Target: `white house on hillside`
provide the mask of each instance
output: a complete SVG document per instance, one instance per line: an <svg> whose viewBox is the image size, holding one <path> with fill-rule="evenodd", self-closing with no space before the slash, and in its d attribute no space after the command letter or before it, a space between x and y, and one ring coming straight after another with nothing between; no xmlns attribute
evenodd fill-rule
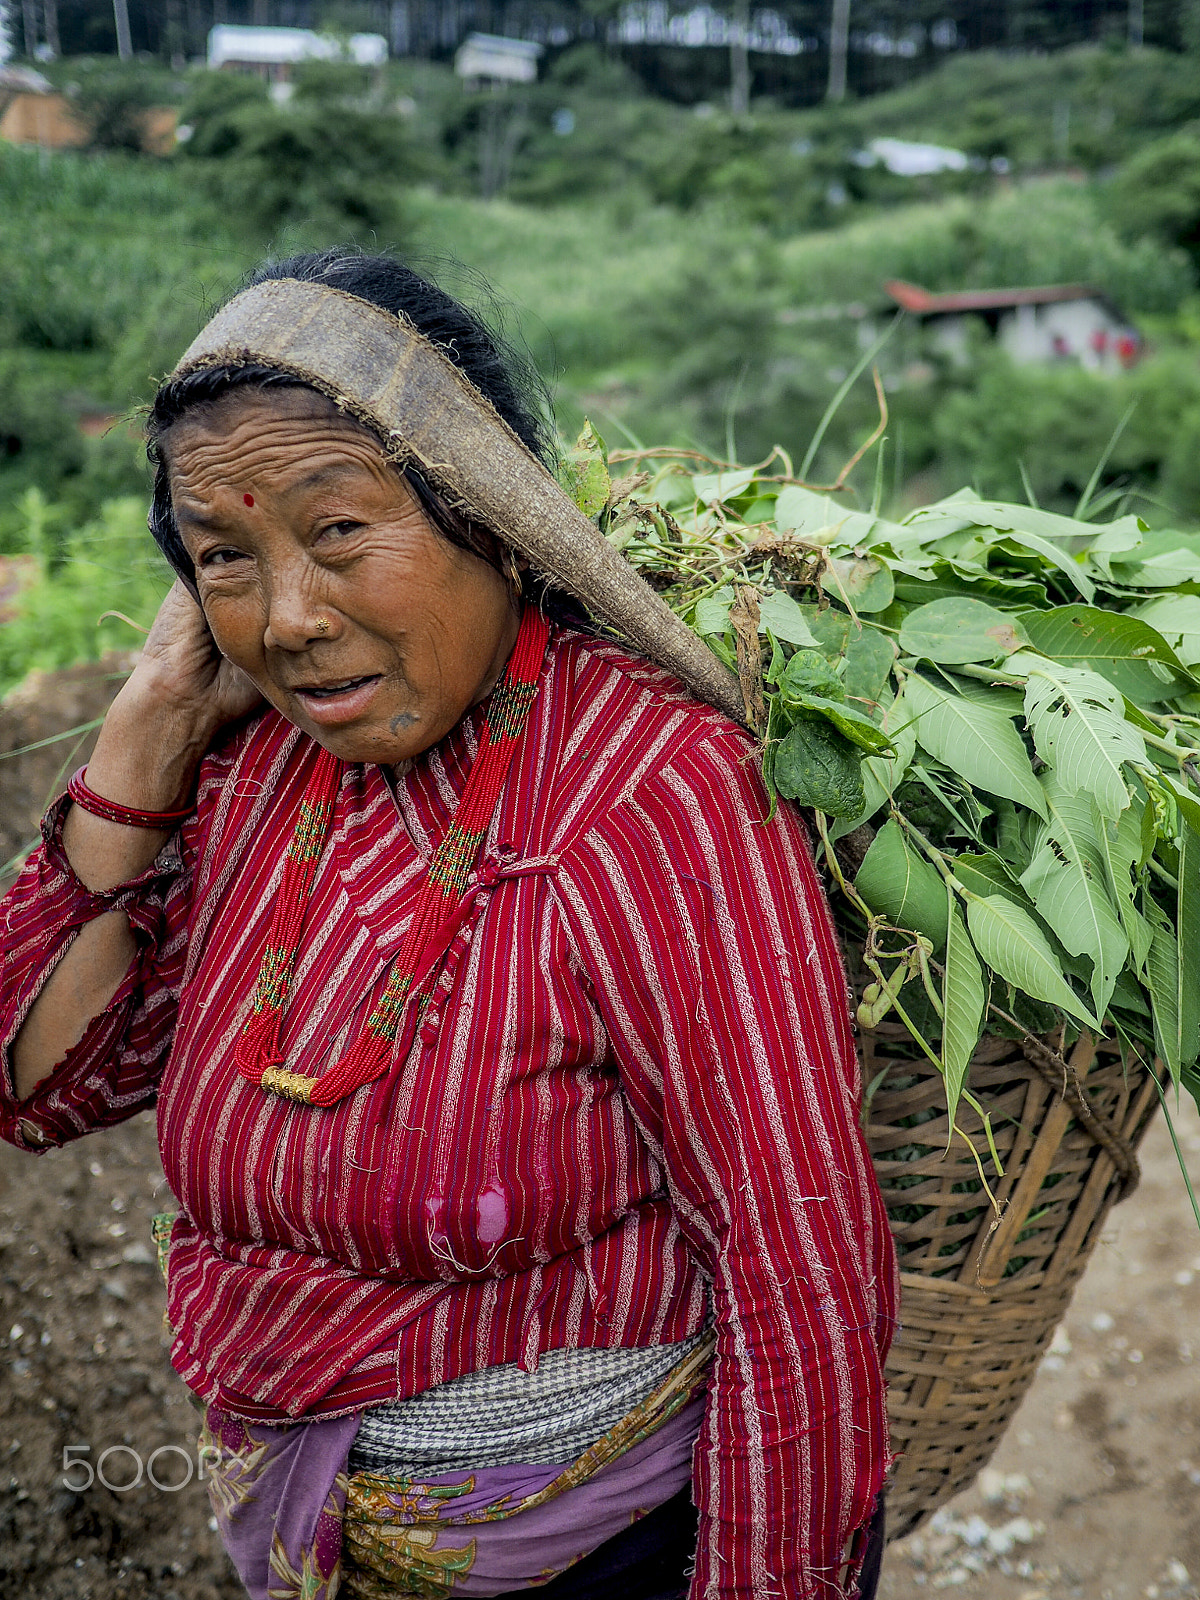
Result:
<svg viewBox="0 0 1200 1600"><path fill-rule="evenodd" d="M883 285L888 296L930 329L936 345L958 364L969 360L970 323L981 321L1016 363L1074 360L1088 369L1114 373L1135 364L1143 348L1137 329L1106 294L1092 286L1078 284L996 290L974 290L937 294L898 279Z"/></svg>
<svg viewBox="0 0 1200 1600"><path fill-rule="evenodd" d="M346 54L353 63L365 66L382 65L387 59L387 43L383 35L366 33L352 34L345 49L341 41L335 37L300 28L217 24L208 34L207 61L208 68L252 72L275 82L287 82L294 64L308 60L339 60Z"/></svg>
<svg viewBox="0 0 1200 1600"><path fill-rule="evenodd" d="M544 47L538 43L482 33L470 33L457 51L454 64L455 73L470 87L533 82L537 79L538 61Z"/></svg>

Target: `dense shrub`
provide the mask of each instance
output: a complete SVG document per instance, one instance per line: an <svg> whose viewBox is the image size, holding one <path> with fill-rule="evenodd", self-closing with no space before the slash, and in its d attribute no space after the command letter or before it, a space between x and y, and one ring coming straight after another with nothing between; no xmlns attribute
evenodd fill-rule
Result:
<svg viewBox="0 0 1200 1600"><path fill-rule="evenodd" d="M38 561L38 580L19 596L17 613L0 630L0 694L6 691L33 669L49 670L100 656L109 650L135 648L141 640L137 631L117 618L100 621L107 610L120 610L140 626L147 629L172 578L146 531L144 499L137 497L118 498L99 505L91 519L74 525L66 508L50 503L34 488L20 501L11 545Z"/></svg>
<svg viewBox="0 0 1200 1600"><path fill-rule="evenodd" d="M1117 173L1112 189L1112 210L1117 224L1127 236L1137 239L1146 236L1187 251L1194 263L1200 264L1200 124L1193 124L1171 137L1151 144L1130 159Z"/></svg>

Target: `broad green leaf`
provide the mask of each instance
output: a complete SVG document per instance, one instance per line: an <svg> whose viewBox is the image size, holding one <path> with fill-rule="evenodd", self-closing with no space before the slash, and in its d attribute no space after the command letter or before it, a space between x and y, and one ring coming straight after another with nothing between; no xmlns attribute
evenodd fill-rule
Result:
<svg viewBox="0 0 1200 1600"><path fill-rule="evenodd" d="M1179 675L1190 676L1189 670L1159 632L1145 621L1129 614L1078 605L1022 615L1033 646L1052 660L1068 665L1085 663L1111 681L1125 696L1152 705L1174 698L1179 692Z"/></svg>
<svg viewBox="0 0 1200 1600"><path fill-rule="evenodd" d="M899 823L892 818L879 831L868 850L855 879L855 887L874 912L885 916L895 926L924 934L932 940L936 951L945 943L948 911L946 887L940 873L908 844Z"/></svg>
<svg viewBox="0 0 1200 1600"><path fill-rule="evenodd" d="M911 672L905 680L901 701L914 720L918 742L929 753L970 784L1023 805L1045 817L1045 802L1023 742L1008 714L973 697L970 703L946 687Z"/></svg>
<svg viewBox="0 0 1200 1600"><path fill-rule="evenodd" d="M1110 1006L1110 1018L1113 1011L1118 1009L1135 1013L1140 1017L1150 1018L1151 1012L1143 987L1126 969L1118 976ZM1149 949L1150 931L1149 924L1146 924L1147 932L1147 946Z"/></svg>
<svg viewBox="0 0 1200 1600"><path fill-rule="evenodd" d="M776 749L773 777L777 790L787 798L837 817L855 815L862 809L864 798L859 751L837 732L823 716L807 715L795 724Z"/></svg>
<svg viewBox="0 0 1200 1600"><path fill-rule="evenodd" d="M1180 659L1190 666L1200 665L1200 596L1192 594L1158 596L1135 607L1129 615L1145 622L1163 636L1173 648Z"/></svg>
<svg viewBox="0 0 1200 1600"><path fill-rule="evenodd" d="M834 505L829 499L799 485L784 485L777 496L775 523L779 530L803 534L837 521L839 517L845 515L845 510Z"/></svg>
<svg viewBox="0 0 1200 1600"><path fill-rule="evenodd" d="M1033 997L1070 1014L1094 1027L1100 1025L1065 979L1051 945L1033 917L1002 895L980 896L970 895L967 904L968 926L976 947L984 962L1008 982Z"/></svg>
<svg viewBox="0 0 1200 1600"><path fill-rule="evenodd" d="M779 678L779 690L786 701L799 699L804 695L819 694L829 698L841 698L844 692L842 683L829 660L816 649L800 649L791 657Z"/></svg>
<svg viewBox="0 0 1200 1600"><path fill-rule="evenodd" d="M774 817L777 806L778 791L775 781L775 766L779 745L788 728L788 716L779 695L770 695L767 699L767 724L761 758L763 779L770 801L768 821Z"/></svg>
<svg viewBox="0 0 1200 1600"><path fill-rule="evenodd" d="M1136 553L1142 544L1146 526L1137 517L1129 516L1097 530L1084 553L1091 563L1108 579L1113 579L1113 563L1138 559Z"/></svg>
<svg viewBox="0 0 1200 1600"><path fill-rule="evenodd" d="M916 743L915 731L899 700L895 700L883 712L881 720L884 729L892 739L895 752L893 756L866 757L862 762L860 771L864 786L864 800L862 809L851 817L843 819L830 828L831 838L837 838L873 817L890 798L906 773L915 753Z"/></svg>
<svg viewBox="0 0 1200 1600"><path fill-rule="evenodd" d="M1192 537L1172 530L1145 535L1136 549L1129 551L1125 557L1115 553L1112 560L1113 580L1129 587L1148 588L1173 588L1195 581L1200 565L1200 543Z"/></svg>
<svg viewBox="0 0 1200 1600"><path fill-rule="evenodd" d="M846 612L834 606L826 604L822 606L807 606L802 608L818 648L826 655L836 661L844 655L855 623Z"/></svg>
<svg viewBox="0 0 1200 1600"><path fill-rule="evenodd" d="M1169 922L1147 894L1144 901L1145 910L1152 925L1152 940L1146 964L1146 980L1150 995L1157 1053L1166 1064L1174 1080L1178 1083L1182 1066L1180 1031L1179 992L1180 967L1179 956L1179 943Z"/></svg>
<svg viewBox="0 0 1200 1600"><path fill-rule="evenodd" d="M787 485L780 492L776 504L775 525L780 532L791 532L814 544L827 547L834 544L850 548L861 547L875 534L894 527L871 515L850 510L845 504L796 485Z"/></svg>
<svg viewBox="0 0 1200 1600"><path fill-rule="evenodd" d="M736 499L754 482L755 470L751 468L731 470L714 474L698 474L693 476L692 483L696 498L704 504L711 505Z"/></svg>
<svg viewBox="0 0 1200 1600"><path fill-rule="evenodd" d="M832 557L822 574L820 582L823 590L856 612L873 613L883 611L891 604L894 597L894 582L891 572L885 564L875 557Z"/></svg>
<svg viewBox="0 0 1200 1600"><path fill-rule="evenodd" d="M1200 832L1200 797L1183 778L1164 771L1160 771L1152 775L1144 773L1138 775L1142 783L1151 795L1158 797L1160 808L1166 806L1173 814L1177 811L1181 822L1188 822L1196 831ZM1160 818L1155 829L1159 837L1173 836L1178 830L1173 821L1165 831Z"/></svg>
<svg viewBox="0 0 1200 1600"><path fill-rule="evenodd" d="M1019 621L978 600L960 596L932 601L911 611L900 628L899 644L902 652L946 665L995 661L1029 642Z"/></svg>
<svg viewBox="0 0 1200 1600"><path fill-rule="evenodd" d="M985 896L999 893L1021 906L1028 906L1029 902L1018 881L1000 855L989 853L956 855L951 862L954 875L963 886L974 893Z"/></svg>
<svg viewBox="0 0 1200 1600"><path fill-rule="evenodd" d="M1160 632L1147 621L1130 614L1079 605L1068 605L1041 612L1024 612L1020 618L1034 647L1057 662L1068 664L1089 661L1157 662L1182 670L1183 664Z"/></svg>
<svg viewBox="0 0 1200 1600"><path fill-rule="evenodd" d="M1147 759L1143 736L1126 720L1123 698L1105 679L1092 672L1048 662L1035 663L1036 658L1027 658L1026 712L1039 756L1056 770L1065 791L1091 793L1102 815L1115 820L1131 801L1122 766L1126 761L1146 765Z"/></svg>
<svg viewBox="0 0 1200 1600"><path fill-rule="evenodd" d="M1041 556L1045 562L1061 571L1089 603L1095 592L1094 586L1079 561L1056 544L1056 540L1078 540L1081 525L1073 519L1042 511L1037 508L992 502L978 502L963 508L975 525L996 530L1007 536L1004 542L1015 546L1014 553L1024 549Z"/></svg>
<svg viewBox="0 0 1200 1600"><path fill-rule="evenodd" d="M702 597L695 604L693 628L702 636L725 633L730 630L729 616L734 600L734 591L728 585Z"/></svg>
<svg viewBox="0 0 1200 1600"><path fill-rule="evenodd" d="M1047 596L1045 582L1033 574L1016 575L997 572L963 574L948 563L938 562L931 575L926 571L911 574L906 567L893 563L897 575L895 581L896 598L906 604L915 606L943 598L954 598L962 595L964 584L969 582L977 598L987 597L1007 606L1035 607L1046 603Z"/></svg>
<svg viewBox="0 0 1200 1600"><path fill-rule="evenodd" d="M567 453L562 466L563 486L582 512L589 517L596 517L606 506L611 487L605 444L590 422L586 420L573 448Z"/></svg>
<svg viewBox="0 0 1200 1600"><path fill-rule="evenodd" d="M952 891L949 895L948 922L942 993L943 1013L942 1060L950 1118L952 1123L981 1031L985 1002L984 980L980 966Z"/></svg>
<svg viewBox="0 0 1200 1600"><path fill-rule="evenodd" d="M998 684L983 682L957 674L945 675L941 678L964 701L977 703L1001 712L1011 719L1024 717L1024 695L1021 689Z"/></svg>
<svg viewBox="0 0 1200 1600"><path fill-rule="evenodd" d="M803 695L798 702L804 710L814 712L828 719L838 731L853 743L871 755L878 755L892 748L891 741L883 730L867 716L855 708L844 703L814 695Z"/></svg>
<svg viewBox="0 0 1200 1600"><path fill-rule="evenodd" d="M1135 905L1136 889L1135 870L1141 867L1147 853L1145 830L1146 813L1152 809L1141 801L1135 801L1116 822L1104 818L1093 805L1093 819L1098 846L1110 892L1132 952L1134 966L1139 973L1143 970L1151 943L1152 929Z"/></svg>
<svg viewBox="0 0 1200 1600"><path fill-rule="evenodd" d="M1176 927L1179 947L1178 1008L1179 1057L1182 1066L1192 1066L1200 1053L1200 835L1188 824L1184 824L1181 837L1177 918Z"/></svg>
<svg viewBox="0 0 1200 1600"><path fill-rule="evenodd" d="M787 643L806 648L817 649L817 643L799 604L783 590L774 590L762 596L759 603L760 619L760 631L769 631L774 637Z"/></svg>
<svg viewBox="0 0 1200 1600"><path fill-rule="evenodd" d="M957 495L928 509L938 510L944 515L961 512L964 526L976 525L1002 531L1020 532L1044 540L1078 541L1082 529L1079 522L1070 517L1027 505L979 500L960 491Z"/></svg>
<svg viewBox="0 0 1200 1600"><path fill-rule="evenodd" d="M1111 895L1093 819L1094 811L1088 797L1065 791L1052 772L1042 777L1049 813L1032 860L1020 879L1040 915L1069 953L1088 956L1092 963L1091 991L1095 1013L1104 1016L1117 976L1129 954L1129 945Z"/></svg>
<svg viewBox="0 0 1200 1600"><path fill-rule="evenodd" d="M846 695L851 698L872 703L878 702L896 659L895 647L888 636L871 626L865 626L850 635L846 645L842 681Z"/></svg>

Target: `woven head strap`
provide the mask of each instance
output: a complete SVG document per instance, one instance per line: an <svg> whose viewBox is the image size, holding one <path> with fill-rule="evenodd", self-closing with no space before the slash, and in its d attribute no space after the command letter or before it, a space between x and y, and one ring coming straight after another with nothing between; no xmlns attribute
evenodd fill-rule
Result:
<svg viewBox="0 0 1200 1600"><path fill-rule="evenodd" d="M394 460L417 467L443 497L527 557L542 575L569 593L645 655L681 678L695 694L742 722L745 714L737 681L610 544L455 365L406 320L329 286L284 279L266 281L241 293L219 311L188 349L173 376L181 377L203 368L260 364L295 376L372 430Z"/></svg>

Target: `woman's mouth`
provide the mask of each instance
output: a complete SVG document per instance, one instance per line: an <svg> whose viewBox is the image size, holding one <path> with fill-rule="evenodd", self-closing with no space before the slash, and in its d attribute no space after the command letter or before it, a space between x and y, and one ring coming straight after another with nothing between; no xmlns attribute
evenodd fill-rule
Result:
<svg viewBox="0 0 1200 1600"><path fill-rule="evenodd" d="M345 679L325 684L298 687L292 691L296 699L302 704L309 719L325 726L354 720L363 712L382 680L378 674Z"/></svg>

